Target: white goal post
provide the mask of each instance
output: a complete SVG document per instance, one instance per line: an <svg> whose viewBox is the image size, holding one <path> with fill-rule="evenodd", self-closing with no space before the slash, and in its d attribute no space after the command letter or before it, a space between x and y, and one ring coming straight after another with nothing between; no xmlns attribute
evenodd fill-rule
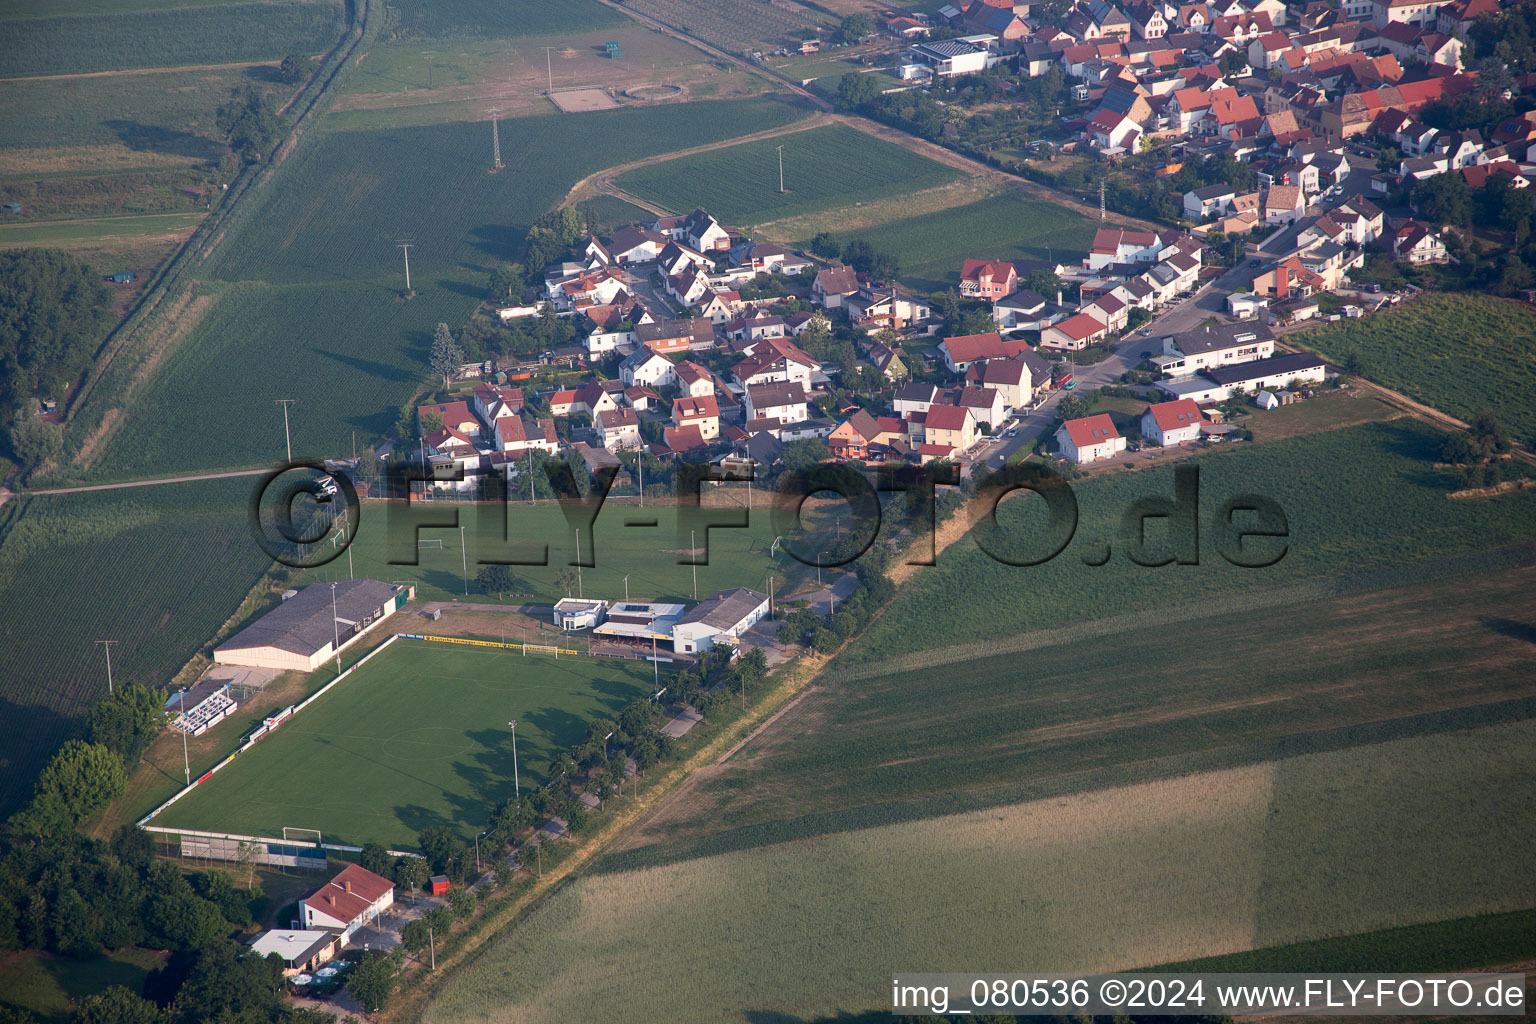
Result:
<svg viewBox="0 0 1536 1024"><path fill-rule="evenodd" d="M298 835L290 835L290 833L308 833L314 835L313 845L317 847L322 846L322 835L319 829L282 826L282 837L286 841L309 843L311 841Z"/></svg>
<svg viewBox="0 0 1536 1024"><path fill-rule="evenodd" d="M443 549L444 545L442 539L418 539L417 544L418 550L431 549Z"/></svg>

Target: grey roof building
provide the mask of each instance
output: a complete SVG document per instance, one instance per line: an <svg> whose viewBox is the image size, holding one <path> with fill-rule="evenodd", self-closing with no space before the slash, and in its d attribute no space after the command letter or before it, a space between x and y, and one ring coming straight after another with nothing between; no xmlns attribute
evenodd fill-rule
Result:
<svg viewBox="0 0 1536 1024"><path fill-rule="evenodd" d="M329 584L319 583L308 586L214 649L215 663L312 671L338 650L337 640L342 650L414 597L415 587L362 579Z"/></svg>

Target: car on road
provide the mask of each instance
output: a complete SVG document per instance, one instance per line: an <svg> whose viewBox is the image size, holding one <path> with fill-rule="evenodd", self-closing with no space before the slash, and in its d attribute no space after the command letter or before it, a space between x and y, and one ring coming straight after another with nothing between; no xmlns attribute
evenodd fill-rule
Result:
<svg viewBox="0 0 1536 1024"><path fill-rule="evenodd" d="M1142 328L1136 332L1138 336L1144 337L1149 335L1151 333L1150 328Z"/></svg>
<svg viewBox="0 0 1536 1024"><path fill-rule="evenodd" d="M1068 381L1063 387L1064 390L1074 390L1077 386L1075 381Z"/></svg>
<svg viewBox="0 0 1536 1024"><path fill-rule="evenodd" d="M1005 436L1011 438L1017 436L1019 428L1015 427L1007 430Z"/></svg>

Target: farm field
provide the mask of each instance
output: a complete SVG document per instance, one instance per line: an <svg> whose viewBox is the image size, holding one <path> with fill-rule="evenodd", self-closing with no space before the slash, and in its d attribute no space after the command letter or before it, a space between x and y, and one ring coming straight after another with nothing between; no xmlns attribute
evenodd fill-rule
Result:
<svg viewBox="0 0 1536 1024"><path fill-rule="evenodd" d="M561 32L583 32L602 27L629 23L622 15L592 0L522 0L514 5L497 0L404 0L393 13L384 34L385 40L413 40L431 38L512 38Z"/></svg>
<svg viewBox="0 0 1536 1024"><path fill-rule="evenodd" d="M763 3L746 0L629 0L628 6L635 11L738 56L751 51L767 51L798 43L802 31L813 29L825 31L836 27L835 20L793 0Z"/></svg>
<svg viewBox="0 0 1536 1024"><path fill-rule="evenodd" d="M681 213L701 206L726 223L747 225L945 185L963 177L961 172L840 124L733 146L655 164L624 173L614 182L627 192ZM785 194L778 192L778 153L783 146Z"/></svg>
<svg viewBox="0 0 1536 1024"><path fill-rule="evenodd" d="M1288 337L1288 343L1307 347L1341 364L1357 356L1364 376L1469 423L1481 409L1491 409L1513 435L1529 444L1536 436L1536 404L1529 399L1536 390L1536 309L1516 301L1469 294L1425 294L1407 305L1363 319L1338 322Z"/></svg>
<svg viewBox="0 0 1536 1024"><path fill-rule="evenodd" d="M910 963L935 971L973 970L978 962L1026 963L1050 973L1088 973L1461 917L1522 910L1536 904L1536 888L1524 856L1536 836L1525 784L1536 765L1536 722L1423 736L952 816L873 828L627 872L583 876L567 885L446 983L423 1016L425 1022L502 1022L618 1016L634 1004L673 1021L751 1020L855 1013L887 1005L890 973Z"/></svg>
<svg viewBox="0 0 1536 1024"><path fill-rule="evenodd" d="M802 115L798 106L769 99L583 115L580 119L530 118L501 123L506 172L488 174L488 126L461 124L394 130L328 133L297 151L284 167L202 274L207 293L219 296L208 316L189 331L125 411L119 428L96 454L89 471L99 477L259 463L280 454L281 421L272 398L294 398L292 428L296 452L326 455L350 452L353 428L360 444L382 437L425 374L425 356L435 323L463 324L483 295L486 275L496 262L515 259L527 224L563 195L573 181L606 165L720 136L784 124ZM113 367L73 426L73 442L78 445L113 406L138 369ZM397 238L414 238L410 261L416 298L402 302L403 280ZM223 396L216 413L185 396L217 392ZM438 193L453 195L453 202L433 201Z"/></svg>
<svg viewBox="0 0 1536 1024"><path fill-rule="evenodd" d="M676 504L648 500L642 511L631 498L608 498L589 534L583 530L583 558L597 565L582 569L582 592L607 599L623 598L628 576L628 592L637 599L692 600L693 566L676 564L689 543L687 536L678 541ZM485 595L474 582L478 557L488 557L498 546L479 536L483 523L500 530L499 506L423 505L423 515L440 515L457 506L468 546L469 594L466 598L458 529L422 529L421 539L440 539L443 547L417 550L418 565L390 564L392 557L410 558L410 540L401 554L388 546L388 514L382 502L369 501L360 509L361 526L352 551L356 576L416 582L420 599L497 603L497 594ZM765 593L767 572L774 571L776 592L787 593L814 572L781 551L769 556L775 536L767 509L759 507L750 511L746 529L716 529L709 532L709 564L696 567L700 596L732 586L749 586ZM519 585L503 602L514 607L532 600L544 602L567 596L554 582L575 557L574 536L555 502L531 505L513 502L504 508L508 536L549 546L548 566L509 566ZM745 491L736 487L705 496L706 512L714 512L713 504L745 511ZM346 556L303 574L304 581L347 578ZM627 518L656 518L657 527L625 527ZM701 531L694 542L701 549L706 541Z"/></svg>
<svg viewBox="0 0 1536 1024"><path fill-rule="evenodd" d="M1202 540L1199 565L1146 568L1130 563L1121 531L1121 517L1139 498L1173 494L1173 466L1156 466L1134 473L1098 474L1074 487L1079 513L1075 539L1059 556L1038 567L1018 568L994 560L966 537L941 554L938 566L919 571L881 618L844 654L849 662L872 662L925 650L935 636L957 646L1005 638L1022 631L1069 627L1084 621L1084 608L1097 618L1155 608L1209 607L1215 601L1233 612L1276 586L1403 565L1440 554L1482 550L1536 540L1536 492L1524 491L1480 502L1448 502L1444 495L1456 486L1454 471L1433 469L1445 434L1418 421L1403 418L1263 444L1216 449L1195 459L1200 469ZM1243 569L1218 556L1209 518L1228 496L1259 493L1279 503L1287 517L1290 535L1284 558L1267 569ZM995 547L1041 558L1045 518L1041 501L1008 500L1000 506ZM1113 555L1105 566L1093 567L1082 559L1101 556L1107 543ZM995 603L980 595L1017 594L1021 599ZM1177 576L1177 596L1170 602L1169 586Z"/></svg>
<svg viewBox="0 0 1536 1024"><path fill-rule="evenodd" d="M125 238L137 239L152 236L189 234L206 215L201 212L178 212L91 218L80 218L0 224L0 248L29 247L68 248L86 247L95 248Z"/></svg>
<svg viewBox="0 0 1536 1024"><path fill-rule="evenodd" d="M0 549L0 622L4 622L6 641L0 648L0 816L8 815L30 791L33 774L53 748L76 730L86 709L106 688L104 661L97 639L119 640L112 653L115 679L160 685L177 672L235 611L270 562L251 539L246 519L251 484L238 479L125 491L33 497L18 511L8 504Z"/></svg>
<svg viewBox="0 0 1536 1024"><path fill-rule="evenodd" d="M565 658L420 641L398 641L226 768L154 819L154 825L281 837L283 826L319 828L330 841L358 844L374 840L396 848L412 848L418 831L438 825L452 825L466 840L484 827L494 807L514 794L513 764L507 720L517 720L518 775L532 787L542 784L555 754L583 737L587 721L603 715L615 717L627 702L650 694L654 668L646 662L576 656Z"/></svg>
<svg viewBox="0 0 1536 1024"><path fill-rule="evenodd" d="M1446 560L1436 571L1453 574L1412 583L1379 580L1367 588L1326 580L1269 594L1268 607L1227 610L1212 606L1201 616L1122 615L1079 630L1048 629L1019 635L1005 644L842 670L834 663L815 693L628 838L629 850L609 858L612 868L637 866L792 838L1219 767L1414 733L1487 704L1536 698L1536 656L1526 623L1536 621L1536 549L1526 548L1501 569L1499 559Z"/></svg>
<svg viewBox="0 0 1536 1024"><path fill-rule="evenodd" d="M151 10L143 9L54 17L36 17L6 21L7 45L0 53L0 78L62 75L203 64L220 65L280 59L291 51L317 55L331 48L339 39L346 20L341 0L270 0L266 2L229 3Z"/></svg>
<svg viewBox="0 0 1536 1024"><path fill-rule="evenodd" d="M993 198L945 210L923 213L882 225L833 233L839 244L858 238L868 240L877 250L894 254L900 260L902 281L921 292L942 291L957 285L963 259L972 256L996 259L1049 259L1066 262L1078 259L1088 249L1098 222L1055 203L1033 198L1021 190L1011 190ZM809 235L797 242L808 245Z"/></svg>

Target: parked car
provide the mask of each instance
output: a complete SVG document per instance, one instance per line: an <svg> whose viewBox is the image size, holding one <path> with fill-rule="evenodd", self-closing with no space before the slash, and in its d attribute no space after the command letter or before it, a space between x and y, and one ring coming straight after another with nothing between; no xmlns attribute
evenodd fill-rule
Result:
<svg viewBox="0 0 1536 1024"><path fill-rule="evenodd" d="M1066 390L1074 390L1077 386L1075 381L1069 381L1064 384L1063 389Z"/></svg>

